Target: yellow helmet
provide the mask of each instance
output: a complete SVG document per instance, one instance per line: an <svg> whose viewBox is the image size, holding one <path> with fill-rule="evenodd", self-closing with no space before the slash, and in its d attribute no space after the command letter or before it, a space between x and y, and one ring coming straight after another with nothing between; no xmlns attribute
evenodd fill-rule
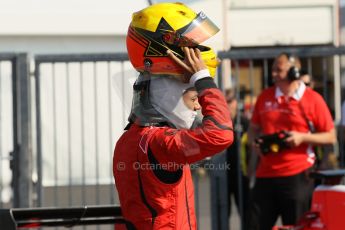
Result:
<svg viewBox="0 0 345 230"><path fill-rule="evenodd" d="M185 55L181 47L185 46L190 47L197 47L201 52L202 58L207 66L212 77L215 75L218 62L216 55L210 47L199 45L219 31L218 27L210 21L203 12L197 14L185 5L181 3L157 3L133 14L131 23L128 30L126 41L129 58L135 69L140 72L148 71L152 74L182 75L184 70L166 55L166 51L169 49L178 57L183 60Z"/></svg>

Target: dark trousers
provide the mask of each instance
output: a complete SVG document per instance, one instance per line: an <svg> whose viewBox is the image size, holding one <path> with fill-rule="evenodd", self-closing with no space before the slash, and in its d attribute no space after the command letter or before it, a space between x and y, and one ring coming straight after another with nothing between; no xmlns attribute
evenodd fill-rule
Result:
<svg viewBox="0 0 345 230"><path fill-rule="evenodd" d="M229 216L237 210L232 210L232 205L231 196L233 195L234 200L237 208L238 213L240 214L239 207L240 209L239 204L241 198L242 205L243 211L242 209L243 221L243 229L247 229L247 222L249 203L249 178L241 174L242 182L241 180L242 187L241 188L242 192L240 197L239 194L239 189L238 185L239 185L237 172L233 172L236 170L231 169L234 170L232 171L228 174L228 190L229 194L228 201L228 208Z"/></svg>
<svg viewBox="0 0 345 230"><path fill-rule="evenodd" d="M257 178L256 183L252 191L251 197L252 201L251 203L250 218L249 222L251 230L270 230L274 225L279 215L281 214L283 225L294 225L305 212L309 210L310 202L313 189L313 182L308 175L309 169L303 172L293 176L272 178Z"/></svg>

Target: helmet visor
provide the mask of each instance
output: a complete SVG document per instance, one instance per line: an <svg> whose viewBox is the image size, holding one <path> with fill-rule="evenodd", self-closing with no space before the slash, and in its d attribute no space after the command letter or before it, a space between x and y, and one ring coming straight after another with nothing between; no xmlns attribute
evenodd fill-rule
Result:
<svg viewBox="0 0 345 230"><path fill-rule="evenodd" d="M166 43L180 47L194 47L200 44L208 39L217 33L220 29L201 11L194 20L185 27L183 28L183 32L178 30L176 31L168 31L163 35L163 39Z"/></svg>
<svg viewBox="0 0 345 230"><path fill-rule="evenodd" d="M196 44L200 44L208 39L214 35L220 30L206 15L206 14L201 11L193 21L189 24L187 28L181 35L191 40Z"/></svg>

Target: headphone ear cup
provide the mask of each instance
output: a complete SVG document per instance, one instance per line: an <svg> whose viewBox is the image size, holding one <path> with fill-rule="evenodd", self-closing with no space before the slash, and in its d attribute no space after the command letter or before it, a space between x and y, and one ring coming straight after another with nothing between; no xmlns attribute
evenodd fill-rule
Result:
<svg viewBox="0 0 345 230"><path fill-rule="evenodd" d="M288 72L288 78L291 82L292 81L299 79L300 76L300 72L299 68L298 68L294 66L290 68Z"/></svg>

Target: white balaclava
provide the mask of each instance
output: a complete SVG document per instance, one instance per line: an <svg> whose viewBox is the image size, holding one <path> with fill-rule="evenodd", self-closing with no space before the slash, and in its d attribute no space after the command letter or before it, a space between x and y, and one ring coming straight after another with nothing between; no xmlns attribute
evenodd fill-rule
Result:
<svg viewBox="0 0 345 230"><path fill-rule="evenodd" d="M197 112L190 109L185 105L183 98L183 94L188 88L193 87L192 85L183 83L171 77L164 76L162 77L152 77L150 84L150 101L153 107L160 113L165 117L174 125L179 129L183 128L190 129L196 117Z"/></svg>

